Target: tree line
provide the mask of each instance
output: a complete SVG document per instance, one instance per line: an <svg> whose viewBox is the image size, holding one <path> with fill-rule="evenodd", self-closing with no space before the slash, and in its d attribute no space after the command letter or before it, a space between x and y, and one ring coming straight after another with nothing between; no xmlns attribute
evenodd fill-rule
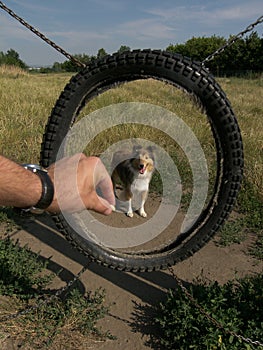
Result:
<svg viewBox="0 0 263 350"><path fill-rule="evenodd" d="M0 52L0 65L8 65L17 66L23 69L26 69L27 67L26 63L23 62L20 58L18 53L13 49L10 49L5 53L1 51Z"/></svg>
<svg viewBox="0 0 263 350"><path fill-rule="evenodd" d="M206 67L215 75L236 75L237 72L241 72L249 71L262 73L263 69L263 38L260 38L257 32L252 32L250 35L243 38L238 38L235 43L228 47L211 61L206 63ZM216 35L209 37L193 37L183 44L170 44L165 50L174 53L178 53L191 58L192 59L201 62L208 56L227 43L227 39ZM21 60L18 53L15 50L11 49L6 53L0 52L0 64L15 65L24 68L28 68L26 64ZM44 73L49 72L77 72L80 68L71 61L67 60L61 63L55 62L52 67L42 68L39 70ZM102 47L98 51L97 55L78 54L74 55L76 59L85 64L88 64L94 60L108 54ZM123 45L119 48L118 52L123 52L130 49L130 47ZM231 35L228 39L232 39Z"/></svg>
<svg viewBox="0 0 263 350"><path fill-rule="evenodd" d="M0 65L11 65L19 67L23 69L29 69L28 65L20 59L19 53L13 49L9 49L6 53L0 51ZM80 68L70 60L67 60L61 63L56 62L50 67L40 67L34 70L39 71L43 73L56 72L76 72L80 70ZM101 48L96 55L78 54L73 55L77 60L86 65L95 60L104 56L108 54L103 47ZM121 52L125 51L130 50L130 46L122 45L117 52Z"/></svg>
<svg viewBox="0 0 263 350"><path fill-rule="evenodd" d="M259 72L263 72L263 38L260 38L257 32L252 32L250 35L244 38L240 38L234 42L231 46L226 48L223 52L216 56L211 61L206 63L206 67L210 69L215 75L229 74L237 72L243 72L248 71ZM178 53L191 58L192 59L201 62L207 57L226 44L228 40L223 37L215 36L209 37L193 37L184 44L171 45L167 47L167 51ZM230 35L229 40L233 38Z"/></svg>

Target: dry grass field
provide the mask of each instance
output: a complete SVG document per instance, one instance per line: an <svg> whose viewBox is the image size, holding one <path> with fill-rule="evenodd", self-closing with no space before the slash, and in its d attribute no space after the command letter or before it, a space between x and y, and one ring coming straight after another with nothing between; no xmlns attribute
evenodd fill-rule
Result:
<svg viewBox="0 0 263 350"><path fill-rule="evenodd" d="M39 158L40 146L45 125L48 117L56 100L71 76L70 74L29 74L18 69L2 66L0 70L0 97L1 101L0 114L0 152L18 162L37 162ZM218 81L227 95L235 112L242 132L245 155L245 175L248 181L254 185L259 193L263 196L263 125L262 121L263 109L262 101L263 93L263 77L251 80L238 78L220 78ZM199 137L206 140L205 131L205 121L200 119L197 124L195 119L200 117L199 111L192 105L186 103L183 97L174 98L169 87L156 82L134 82L109 91L92 101L85 113L91 112L106 105L122 102L135 101L155 104L178 113L178 109L185 120ZM107 135L103 135L89 149L89 153L100 154L108 143L112 143L116 137L116 132L120 134L120 128ZM139 137L136 128L122 129L123 137ZM154 136L151 130L151 139L158 142L161 147L168 143L158 133ZM147 92L145 87L147 83ZM144 134L141 129L140 133Z"/></svg>

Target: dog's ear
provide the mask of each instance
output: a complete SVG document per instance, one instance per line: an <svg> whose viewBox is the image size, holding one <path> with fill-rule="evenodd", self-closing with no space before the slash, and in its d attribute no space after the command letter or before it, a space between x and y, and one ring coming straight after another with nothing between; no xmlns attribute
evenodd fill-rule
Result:
<svg viewBox="0 0 263 350"><path fill-rule="evenodd" d="M156 150L156 146L152 145L151 145L146 148L150 153L152 153Z"/></svg>
<svg viewBox="0 0 263 350"><path fill-rule="evenodd" d="M151 145L146 148L146 149L149 153L150 156L155 163L155 155L154 151L156 150L156 146L152 145L154 146Z"/></svg>
<svg viewBox="0 0 263 350"><path fill-rule="evenodd" d="M134 145L133 148L133 153L135 154L139 152L142 148L142 146L140 145Z"/></svg>

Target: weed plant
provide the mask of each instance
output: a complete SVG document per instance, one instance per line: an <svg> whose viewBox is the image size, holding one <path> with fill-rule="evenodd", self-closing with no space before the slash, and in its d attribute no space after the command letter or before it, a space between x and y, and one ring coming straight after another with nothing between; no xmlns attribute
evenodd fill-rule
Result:
<svg viewBox="0 0 263 350"><path fill-rule="evenodd" d="M228 221L226 223L220 231L220 238L218 243L223 246L229 245L233 243L240 243L247 237L247 233L253 234L256 238L256 244L250 249L250 253L259 259L263 260L263 210L262 199L258 192L253 184L249 183L246 177L243 182L242 188L239 194L236 209L239 214L233 217Z"/></svg>
<svg viewBox="0 0 263 350"><path fill-rule="evenodd" d="M10 296L15 295L19 295L19 298L23 300L28 300L35 297L40 294L43 294L45 288L52 279L52 275L41 276L40 274L47 266L47 262L43 263L39 260L38 255L33 253L28 248L21 249L17 241L14 245L14 243L8 239L0 240L0 294Z"/></svg>
<svg viewBox="0 0 263 350"><path fill-rule="evenodd" d="M21 248L17 242L15 243L8 239L0 240L0 297L1 301L0 314L0 319L5 316L27 308L33 305L40 304L38 308L24 315L14 319L12 318L1 323L0 339L3 334L8 334L21 345L25 345L27 349L40 349L49 347L55 349L55 344L60 342L62 336L64 340L66 349L72 332L80 334L78 338L85 336L87 342L87 336L91 338L94 334L101 339L111 335L101 332L96 325L98 320L104 317L108 311L108 307L104 306L104 300L105 294L103 290L97 290L93 293L89 292L82 295L78 289L71 289L70 293L62 297L64 298L54 297L47 303L41 303L41 300L48 298L52 296L48 286L55 276L47 272L48 261L42 261L39 256L31 251L26 247Z"/></svg>
<svg viewBox="0 0 263 350"><path fill-rule="evenodd" d="M157 343L163 348L167 350L186 350L190 349L203 350L247 350L258 349L260 348L249 344L230 334L225 333L224 330L215 325L195 307L182 290L179 288L174 291L170 290L168 294L165 302L160 304L157 309L157 316L155 320L155 325L160 331L157 337L152 339L153 343ZM231 282L221 286L217 283L206 285L200 281L189 288L190 292L206 312L213 317L221 324L223 328L241 335L246 338L262 341L263 337L262 321L263 319L262 299L263 281L262 276L248 277L239 281Z"/></svg>

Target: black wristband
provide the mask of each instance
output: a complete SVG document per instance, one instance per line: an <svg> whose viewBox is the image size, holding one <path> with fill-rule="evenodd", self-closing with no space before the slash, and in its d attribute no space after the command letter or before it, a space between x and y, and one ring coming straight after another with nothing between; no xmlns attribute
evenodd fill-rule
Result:
<svg viewBox="0 0 263 350"><path fill-rule="evenodd" d="M41 196L37 204L32 207L33 208L45 210L49 207L53 200L54 194L54 187L52 182L48 174L47 170L46 170L38 165L32 164L22 164L22 165L25 169L29 170L39 176L42 186L42 191Z"/></svg>

